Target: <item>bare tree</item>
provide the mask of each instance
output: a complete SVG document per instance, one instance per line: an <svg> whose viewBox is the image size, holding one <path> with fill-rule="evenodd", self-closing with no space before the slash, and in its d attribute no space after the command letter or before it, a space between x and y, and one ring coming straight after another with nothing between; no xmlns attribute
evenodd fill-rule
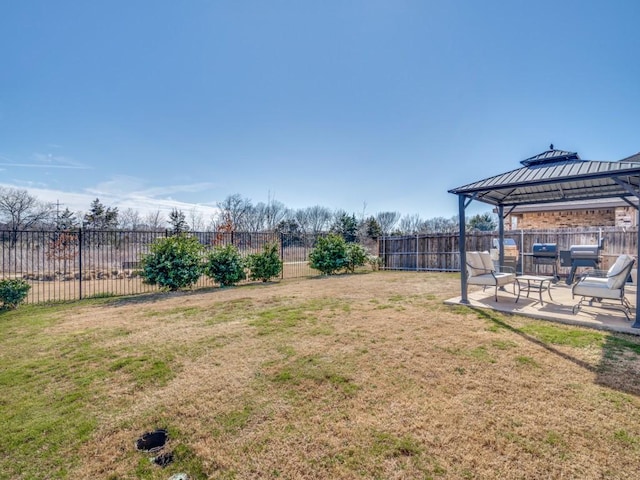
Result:
<svg viewBox="0 0 640 480"><path fill-rule="evenodd" d="M164 229L166 224L166 221L160 210L155 210L157 211L152 211L147 213L144 218L144 223L146 228L151 231L160 231Z"/></svg>
<svg viewBox="0 0 640 480"><path fill-rule="evenodd" d="M400 219L401 215L399 212L392 212L389 211L385 212L380 212L376 214L376 219L384 235L388 235L393 229L397 223Z"/></svg>
<svg viewBox="0 0 640 480"><path fill-rule="evenodd" d="M142 218L139 212L131 208L127 208L119 214L118 219L119 227L126 230L136 230L141 228L143 224Z"/></svg>
<svg viewBox="0 0 640 480"><path fill-rule="evenodd" d="M419 214L412 214L410 215L406 215L401 218L399 223L398 228L403 234L412 234L419 233L422 229L424 223Z"/></svg>
<svg viewBox="0 0 640 480"><path fill-rule="evenodd" d="M222 218L221 214L211 214L209 218L209 222L207 226L207 231L215 232L220 231L220 228L222 224Z"/></svg>
<svg viewBox="0 0 640 480"><path fill-rule="evenodd" d="M287 218L289 214L289 210L282 202L274 200L270 200L266 206L265 213L265 224L267 231L275 231L278 224Z"/></svg>
<svg viewBox="0 0 640 480"><path fill-rule="evenodd" d="M240 194L228 195L223 201L218 203L218 207L220 210L220 219L219 224L232 231L236 231L242 229L248 213L252 205L250 200L241 196Z"/></svg>
<svg viewBox="0 0 640 480"><path fill-rule="evenodd" d="M309 227L307 214L306 209L301 208L296 210L292 214L292 218L295 219L299 227L299 230L303 233L309 233Z"/></svg>
<svg viewBox="0 0 640 480"><path fill-rule="evenodd" d="M12 233L12 243L15 243L18 231L31 229L48 220L53 212L53 205L39 201L37 198L31 195L25 190L0 187L0 218L7 226Z"/></svg>
<svg viewBox="0 0 640 480"><path fill-rule="evenodd" d="M459 221L457 215L449 219L442 217L437 217L426 220L423 224L422 231L429 233L450 233L454 232L458 230Z"/></svg>
<svg viewBox="0 0 640 480"><path fill-rule="evenodd" d="M329 229L333 216L332 212L328 208L317 205L316 206L308 207L304 210L304 213L296 212L295 217L302 230L307 233L316 234L326 231Z"/></svg>
<svg viewBox="0 0 640 480"><path fill-rule="evenodd" d="M256 232L263 231L266 227L266 205L262 202L260 202L254 206L251 206L247 211L243 224L246 229L251 232Z"/></svg>
<svg viewBox="0 0 640 480"><path fill-rule="evenodd" d="M196 232L205 231L204 219L203 214L196 209L195 205L189 212L189 222L191 231Z"/></svg>

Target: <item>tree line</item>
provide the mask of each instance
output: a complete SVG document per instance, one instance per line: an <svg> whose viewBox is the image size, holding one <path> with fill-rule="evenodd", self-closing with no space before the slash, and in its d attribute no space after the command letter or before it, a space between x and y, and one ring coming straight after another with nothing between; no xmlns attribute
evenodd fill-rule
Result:
<svg viewBox="0 0 640 480"><path fill-rule="evenodd" d="M422 233L449 233L459 230L458 216L423 219L417 214L403 216L398 211L384 211L368 216L364 211L357 215L340 209L334 210L319 205L292 210L277 200L255 203L239 194L231 194L217 204L218 213L207 219L195 209L186 212L174 208L166 218L159 209L142 215L138 210L128 208L121 211L116 207L106 206L97 198L91 202L87 211L73 212L66 208L62 211L54 204L41 201L23 189L0 187L0 228L14 232L26 230L71 230L81 228L96 230L126 230L159 231L168 229L176 233L191 231L248 232L275 232L291 234L315 234L329 232L340 234L348 243L361 238L376 238L383 235L402 235ZM486 213L469 218L467 228L489 231L496 228L497 222L494 214Z"/></svg>

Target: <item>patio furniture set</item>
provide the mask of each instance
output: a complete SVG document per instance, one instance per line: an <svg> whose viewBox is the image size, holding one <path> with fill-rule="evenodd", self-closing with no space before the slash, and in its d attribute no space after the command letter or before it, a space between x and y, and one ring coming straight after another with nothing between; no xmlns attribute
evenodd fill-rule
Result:
<svg viewBox="0 0 640 480"><path fill-rule="evenodd" d="M620 255L612 266L607 270L590 269L578 276L572 287L572 298L580 297L578 303L573 306L572 311L574 315L579 312L583 305L596 306L621 310L630 322L633 307L625 296L625 287L635 262L634 258L629 255ZM513 268L496 266L493 261L489 252L467 252L467 284L483 286L483 291L487 287L494 287L494 299L498 303L498 290L504 290L507 285L513 285L513 293L516 297L515 304L519 301L522 293L526 293L527 299L532 292L538 294L540 304L544 306L543 295L545 291L552 301L551 293L552 285L559 279L555 276L527 275L517 275Z"/></svg>

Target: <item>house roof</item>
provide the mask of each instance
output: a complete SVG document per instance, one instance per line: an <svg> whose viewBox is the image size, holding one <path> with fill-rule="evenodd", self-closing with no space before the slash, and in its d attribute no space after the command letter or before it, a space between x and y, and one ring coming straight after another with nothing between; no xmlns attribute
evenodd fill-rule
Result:
<svg viewBox="0 0 640 480"><path fill-rule="evenodd" d="M582 160L577 153L550 148L546 151L522 161L522 167L463 186L449 190L450 193L498 206L513 206L610 198L630 199L640 195L640 153L616 162Z"/></svg>
<svg viewBox="0 0 640 480"><path fill-rule="evenodd" d="M640 152L620 160L622 162L640 162Z"/></svg>

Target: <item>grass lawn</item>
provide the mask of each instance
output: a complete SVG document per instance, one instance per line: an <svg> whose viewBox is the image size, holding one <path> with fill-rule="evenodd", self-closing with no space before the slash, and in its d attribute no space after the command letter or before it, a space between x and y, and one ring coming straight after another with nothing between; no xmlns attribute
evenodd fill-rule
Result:
<svg viewBox="0 0 640 480"><path fill-rule="evenodd" d="M0 314L0 479L167 479L176 472L187 472L192 479L551 479L640 479L640 337L609 333L442 304L460 290L456 274L376 272L179 293L97 299L51 306L27 306ZM158 428L169 429L169 441L164 450L174 452L174 462L165 468L152 464L149 455L134 450L135 441L142 433Z"/></svg>

